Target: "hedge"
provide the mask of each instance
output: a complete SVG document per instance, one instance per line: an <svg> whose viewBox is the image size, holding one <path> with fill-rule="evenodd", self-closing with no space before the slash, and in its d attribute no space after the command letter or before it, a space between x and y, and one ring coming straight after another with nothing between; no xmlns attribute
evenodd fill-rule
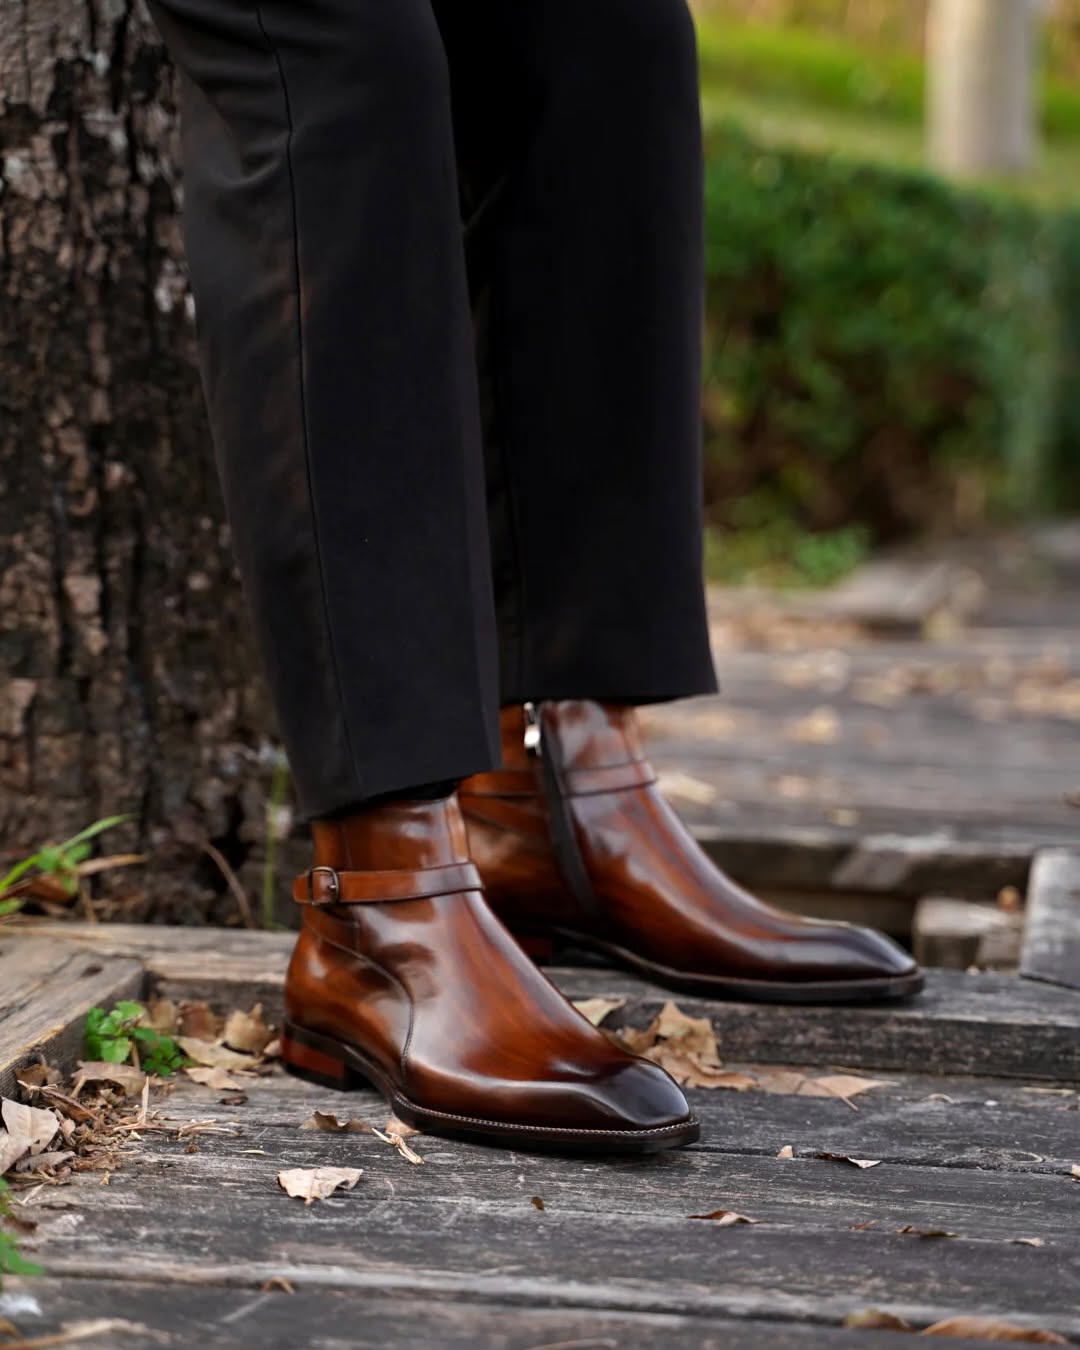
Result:
<svg viewBox="0 0 1080 1350"><path fill-rule="evenodd" d="M813 532L863 522L877 539L1039 507L1053 495L1062 439L1080 431L1061 416L1063 319L1058 307L1066 237L1080 259L1080 229L1027 206L947 184L929 175L759 144L732 125L713 129L706 152L708 297L705 404L709 514L714 524L750 526L782 515Z"/></svg>

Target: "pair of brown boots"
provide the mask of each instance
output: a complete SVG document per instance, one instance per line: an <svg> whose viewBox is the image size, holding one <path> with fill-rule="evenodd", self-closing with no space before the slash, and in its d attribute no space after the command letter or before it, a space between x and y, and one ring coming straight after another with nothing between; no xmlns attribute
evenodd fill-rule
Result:
<svg viewBox="0 0 1080 1350"><path fill-rule="evenodd" d="M660 1067L618 1048L570 1005L528 958L550 958L561 944L592 951L659 984L708 996L787 1002L855 1001L906 996L921 988L922 975L907 954L876 931L790 916L760 903L732 883L701 851L660 793L638 737L633 709L587 701L563 701L503 710L503 768L466 780L456 794L440 801L398 802L313 826L315 866L294 882L294 898L304 906L304 924L287 973L284 1060L296 1074L345 1088L367 1080L380 1090L398 1117L421 1130L483 1142L586 1151L649 1152L691 1143L700 1130L679 1087Z"/></svg>

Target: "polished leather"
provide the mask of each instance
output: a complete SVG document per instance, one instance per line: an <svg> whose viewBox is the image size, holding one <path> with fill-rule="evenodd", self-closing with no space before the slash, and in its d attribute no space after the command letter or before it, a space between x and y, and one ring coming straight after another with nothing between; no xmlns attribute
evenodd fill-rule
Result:
<svg viewBox="0 0 1080 1350"><path fill-rule="evenodd" d="M887 937L867 928L794 916L759 901L729 879L698 845L662 795L643 751L634 710L628 706L569 699L537 705L542 734L540 756L525 750L526 715L520 706L502 710L503 767L465 780L458 794L468 825L471 854L482 875L490 905L540 955L536 940L554 937L591 946L673 986L780 999L848 992L864 995L913 992L922 979L912 959ZM557 827L560 812L583 880L578 884L559 844Z"/></svg>
<svg viewBox="0 0 1080 1350"><path fill-rule="evenodd" d="M303 907L303 926L286 975L284 1059L296 1071L332 1081L358 1069L384 1091L399 1116L427 1131L462 1134L489 1142L539 1143L650 1150L690 1142L698 1132L680 1089L661 1068L618 1048L570 1005L527 957L485 903L468 851L465 826L455 798L440 801L396 802L338 820L313 822L315 868L297 878L295 892ZM351 901L334 903L331 872ZM390 898L378 903L372 893L380 885Z"/></svg>

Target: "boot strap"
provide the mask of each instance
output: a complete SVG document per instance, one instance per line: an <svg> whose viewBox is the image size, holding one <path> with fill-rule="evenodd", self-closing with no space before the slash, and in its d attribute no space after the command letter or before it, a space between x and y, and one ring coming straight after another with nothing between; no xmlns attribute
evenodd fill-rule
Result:
<svg viewBox="0 0 1080 1350"><path fill-rule="evenodd" d="M466 862L419 870L345 871L322 865L309 869L294 879L292 896L297 903L314 906L398 902L482 889L481 878L474 864Z"/></svg>

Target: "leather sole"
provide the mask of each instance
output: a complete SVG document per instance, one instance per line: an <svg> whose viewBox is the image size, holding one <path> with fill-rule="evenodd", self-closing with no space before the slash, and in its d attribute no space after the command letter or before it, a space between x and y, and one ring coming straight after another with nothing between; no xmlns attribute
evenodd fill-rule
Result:
<svg viewBox="0 0 1080 1350"><path fill-rule="evenodd" d="M926 977L920 969L906 975L850 980L792 982L739 979L735 977L706 976L680 971L652 962L616 945L570 930L552 927L543 933L511 930L524 951L537 962L550 963L557 959L560 948L574 948L602 956L608 961L660 985L679 991L723 1000L794 1004L853 1004L890 1001L912 997L923 989Z"/></svg>
<svg viewBox="0 0 1080 1350"><path fill-rule="evenodd" d="M371 1085L381 1094L397 1118L423 1133L460 1139L468 1142L533 1151L577 1153L620 1153L647 1154L683 1147L699 1140L700 1125L693 1116L669 1126L648 1130L610 1130L523 1125L451 1114L424 1107L403 1096L377 1067L351 1044L303 1028L286 1018L281 1039L281 1057L287 1071L301 1079L344 1091Z"/></svg>

